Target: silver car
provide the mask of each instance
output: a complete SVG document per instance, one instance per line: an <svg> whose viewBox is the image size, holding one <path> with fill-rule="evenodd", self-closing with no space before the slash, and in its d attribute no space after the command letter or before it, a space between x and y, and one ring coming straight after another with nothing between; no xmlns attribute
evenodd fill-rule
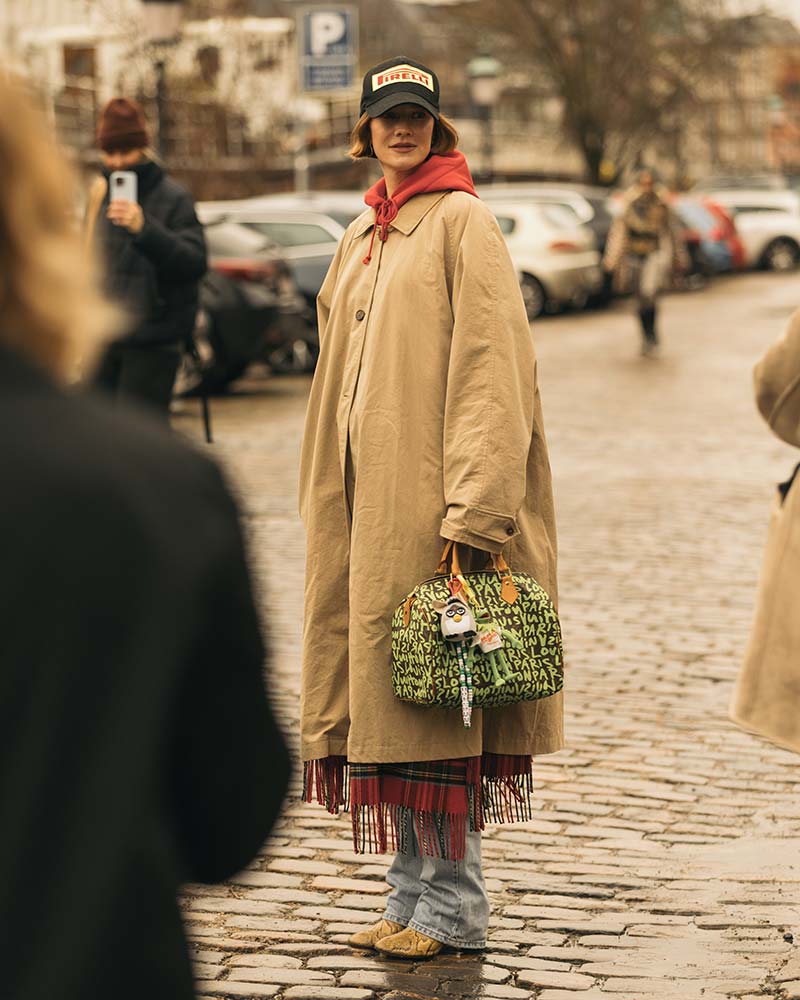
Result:
<svg viewBox="0 0 800 1000"><path fill-rule="evenodd" d="M718 190L708 196L724 207L732 216L745 253L745 265L751 267L760 267L776 271L787 271L795 269L800 261L800 196L796 191L784 190L737 189L733 190Z"/></svg>
<svg viewBox="0 0 800 1000"><path fill-rule="evenodd" d="M286 192L250 198L241 203L254 207L269 208L317 213L323 214L333 219L345 228L367 208L364 198L363 192L348 190L324 190L326 191Z"/></svg>
<svg viewBox="0 0 800 1000"><path fill-rule="evenodd" d="M775 271L790 271L795 269L800 261L800 213L776 211L735 212L735 221L736 229L744 250L745 265L749 267L760 267Z"/></svg>
<svg viewBox="0 0 800 1000"><path fill-rule="evenodd" d="M532 320L545 311L565 306L584 307L590 298L601 290L603 283L600 256L593 233L586 227L577 223L574 214L559 204L506 202L492 200L489 205L497 220L518 273L528 318Z"/></svg>
<svg viewBox="0 0 800 1000"><path fill-rule="evenodd" d="M197 204L198 215L203 223L221 219L240 224L262 235L281 248L282 254L290 268L296 284L312 311L316 312L316 298L345 229L341 224L328 215L320 212L287 208L265 199L221 202L208 202Z"/></svg>

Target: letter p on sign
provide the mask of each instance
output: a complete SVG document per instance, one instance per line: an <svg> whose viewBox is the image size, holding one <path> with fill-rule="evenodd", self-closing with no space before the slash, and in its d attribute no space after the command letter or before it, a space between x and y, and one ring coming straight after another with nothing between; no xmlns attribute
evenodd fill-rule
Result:
<svg viewBox="0 0 800 1000"><path fill-rule="evenodd" d="M347 19L339 13L325 11L312 14L310 21L310 47L312 56L323 56L327 54L330 47L341 41L345 37L347 30Z"/></svg>

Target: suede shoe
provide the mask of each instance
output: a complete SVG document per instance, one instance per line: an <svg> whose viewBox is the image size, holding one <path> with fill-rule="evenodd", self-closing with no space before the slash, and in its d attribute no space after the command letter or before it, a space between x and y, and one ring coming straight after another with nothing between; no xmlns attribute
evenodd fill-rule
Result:
<svg viewBox="0 0 800 1000"><path fill-rule="evenodd" d="M412 928L405 928L399 932L383 938L375 944L375 948L380 952L389 956L410 959L431 958L438 954L443 948L444 944Z"/></svg>
<svg viewBox="0 0 800 1000"><path fill-rule="evenodd" d="M381 919L375 924L365 930L357 932L349 938L347 944L353 947L368 949L375 948L377 942L389 936L396 935L404 929L403 925L387 919Z"/></svg>

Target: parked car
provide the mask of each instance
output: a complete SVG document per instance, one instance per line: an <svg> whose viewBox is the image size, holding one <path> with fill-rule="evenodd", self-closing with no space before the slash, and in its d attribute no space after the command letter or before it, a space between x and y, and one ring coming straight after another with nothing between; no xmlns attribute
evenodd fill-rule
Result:
<svg viewBox="0 0 800 1000"><path fill-rule="evenodd" d="M731 213L744 245L746 266L766 268L770 270L785 271L794 269L800 261L800 193L793 190L750 190L721 190L714 193L713 198Z"/></svg>
<svg viewBox="0 0 800 1000"><path fill-rule="evenodd" d="M257 360L267 362L276 373L295 369L299 343L305 345L305 355L314 347L315 335L309 326L305 299L298 291L279 248L262 235L237 223L222 220L206 223L205 232L209 255L209 269L200 286L200 305L195 335L203 366L187 376L182 391L184 395L219 392L245 372L249 364Z"/></svg>
<svg viewBox="0 0 800 1000"><path fill-rule="evenodd" d="M248 199L246 204L253 206L276 208L299 211L320 213L330 217L345 228L367 209L362 192L349 190L332 190L330 191L291 192L269 195Z"/></svg>
<svg viewBox="0 0 800 1000"><path fill-rule="evenodd" d="M735 223L743 244L746 266L777 271L789 271L795 269L800 261L800 213L773 210L752 212L739 210L735 214Z"/></svg>
<svg viewBox="0 0 800 1000"><path fill-rule="evenodd" d="M298 288L305 298L314 322L316 315L316 298L345 229L339 222L325 214L257 204L251 201L230 201L198 204L197 209L201 221L224 220L237 223L260 234L280 247Z"/></svg>
<svg viewBox="0 0 800 1000"><path fill-rule="evenodd" d="M603 282L599 253L592 231L577 222L574 214L559 204L512 201L504 202L492 200L489 205L496 217L519 275L523 298L529 319L534 319L545 311L569 305L583 308L592 295L601 289Z"/></svg>
<svg viewBox="0 0 800 1000"><path fill-rule="evenodd" d="M800 213L800 194L794 190L720 189L712 192L708 192L706 196L735 213L744 212L761 212L782 211L796 213Z"/></svg>
<svg viewBox="0 0 800 1000"><path fill-rule="evenodd" d="M733 213L726 208L710 198L706 198L703 203L715 218L719 227L719 232L725 239L731 251L733 268L737 270L747 267L745 249L733 218Z"/></svg>
<svg viewBox="0 0 800 1000"><path fill-rule="evenodd" d="M684 227L683 235L691 260L690 278L696 275L707 276L732 270L734 266L734 249L729 240L728 234L715 213L704 200L690 196L680 196L673 199L672 207Z"/></svg>
<svg viewBox="0 0 800 1000"><path fill-rule="evenodd" d="M479 195L488 202L499 200L504 201L531 201L561 204L571 210L579 223L588 226L594 234L598 250L603 254L613 218L607 204L609 193L606 189L577 184L517 183L480 186Z"/></svg>

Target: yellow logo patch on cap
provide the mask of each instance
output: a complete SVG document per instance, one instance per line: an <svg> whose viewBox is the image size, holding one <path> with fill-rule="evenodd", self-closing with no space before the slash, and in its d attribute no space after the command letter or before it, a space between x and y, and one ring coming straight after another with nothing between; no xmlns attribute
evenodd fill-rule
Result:
<svg viewBox="0 0 800 1000"><path fill-rule="evenodd" d="M418 68L405 64L401 64L372 75L372 93L388 85L400 83L412 83L423 86L434 92L433 80L431 76Z"/></svg>

